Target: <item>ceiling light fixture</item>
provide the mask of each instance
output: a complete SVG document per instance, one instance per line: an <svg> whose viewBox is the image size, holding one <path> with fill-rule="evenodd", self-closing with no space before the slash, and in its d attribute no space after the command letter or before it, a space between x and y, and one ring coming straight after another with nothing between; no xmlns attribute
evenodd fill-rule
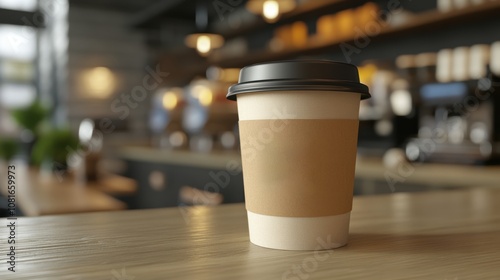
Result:
<svg viewBox="0 0 500 280"><path fill-rule="evenodd" d="M198 32L200 33L189 34L185 39L185 43L188 47L195 48L201 56L206 56L214 49L222 47L224 43L224 38L220 35L212 33L206 32ZM199 1L196 8L196 25L199 31L206 31L208 26L208 12L207 7L205 1Z"/></svg>
<svg viewBox="0 0 500 280"><path fill-rule="evenodd" d="M251 0L246 5L247 9L253 13L258 14L263 16L264 20L270 23L276 22L282 14L292 11L296 6L295 0Z"/></svg>

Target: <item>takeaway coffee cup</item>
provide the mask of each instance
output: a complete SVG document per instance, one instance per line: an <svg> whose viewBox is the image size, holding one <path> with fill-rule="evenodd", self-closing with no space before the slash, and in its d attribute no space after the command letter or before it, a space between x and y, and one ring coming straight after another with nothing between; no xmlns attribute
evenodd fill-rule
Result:
<svg viewBox="0 0 500 280"><path fill-rule="evenodd" d="M237 100L246 206L248 217L250 241L262 247L289 250L313 250L337 248L347 243L350 214L352 206L353 187L359 119L358 115L360 100L371 97L367 87L359 82L357 67L350 64L319 60L266 62L241 69L239 83L230 87L227 99Z"/></svg>

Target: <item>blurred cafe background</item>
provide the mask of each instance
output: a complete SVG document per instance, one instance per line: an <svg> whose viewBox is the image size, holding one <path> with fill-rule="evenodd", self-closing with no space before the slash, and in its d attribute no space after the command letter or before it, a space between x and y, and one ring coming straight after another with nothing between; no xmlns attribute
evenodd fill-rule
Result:
<svg viewBox="0 0 500 280"><path fill-rule="evenodd" d="M500 0L381 0L375 1L349 0L0 0L0 114L1 208L7 209L7 166L16 166L17 214L29 216L110 210L224 204L244 201L239 145L237 103L225 100L228 87L237 82L240 69L249 64L288 59L326 59L352 63L359 67L361 81L369 86L373 98L361 103L355 196L397 192L415 192L474 187L500 187L500 55Z"/></svg>

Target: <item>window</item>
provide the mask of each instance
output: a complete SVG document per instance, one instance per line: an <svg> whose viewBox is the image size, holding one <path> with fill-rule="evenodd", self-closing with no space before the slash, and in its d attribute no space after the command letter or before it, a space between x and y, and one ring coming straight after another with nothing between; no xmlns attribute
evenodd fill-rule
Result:
<svg viewBox="0 0 500 280"><path fill-rule="evenodd" d="M37 91L35 81L35 76L37 49L37 30L33 27L4 24L0 24L0 65L0 134L11 133L15 127L9 115L9 110L29 105L34 101L37 95ZM38 3L37 0L0 0L0 8L12 10L35 11Z"/></svg>

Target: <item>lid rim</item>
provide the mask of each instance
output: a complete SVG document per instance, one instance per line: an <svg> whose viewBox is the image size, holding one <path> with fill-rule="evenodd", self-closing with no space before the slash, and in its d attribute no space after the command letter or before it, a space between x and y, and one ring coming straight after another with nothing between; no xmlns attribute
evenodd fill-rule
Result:
<svg viewBox="0 0 500 280"><path fill-rule="evenodd" d="M245 66L241 70L255 66L272 64L289 63L306 63L327 64L340 64L351 67L355 67L357 70L357 67L353 64L345 62L328 60L326 59L291 59L287 60L279 60L264 62L256 63Z"/></svg>
<svg viewBox="0 0 500 280"><path fill-rule="evenodd" d="M248 93L270 92L271 91L320 91L343 92L348 92L357 93L361 95L361 100L363 100L371 98L371 94L367 92L362 92L358 90L355 90L351 88L344 88L322 87L308 88L302 87L298 87L288 88L281 87L277 88L261 88L244 91L240 91L236 92L226 95L226 99L233 101L237 101L236 97L241 94Z"/></svg>
<svg viewBox="0 0 500 280"><path fill-rule="evenodd" d="M334 91L355 92L361 94L361 99L366 99L371 97L367 86L359 82L358 70L356 66L352 64L327 60L286 60L284 61L275 61L250 65L243 68L240 73L239 83L232 85L228 90L227 99L232 100L236 100L236 95L245 93L269 91L295 91L299 90L326 91Z"/></svg>

